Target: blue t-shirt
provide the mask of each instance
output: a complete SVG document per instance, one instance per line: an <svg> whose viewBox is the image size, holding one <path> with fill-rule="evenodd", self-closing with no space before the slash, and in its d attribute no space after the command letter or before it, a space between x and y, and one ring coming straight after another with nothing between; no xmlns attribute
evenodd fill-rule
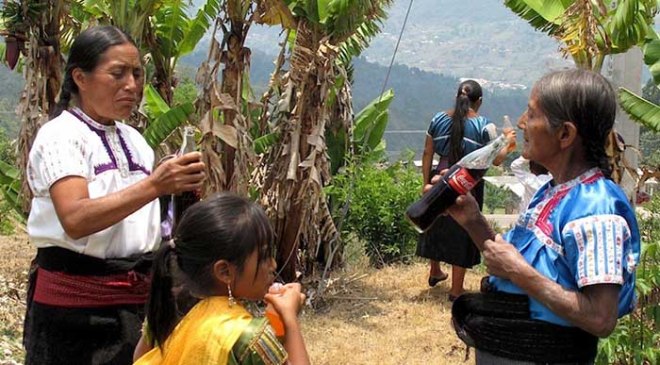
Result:
<svg viewBox="0 0 660 365"><path fill-rule="evenodd" d="M514 245L529 264L546 277L569 290L578 291L587 286L598 284L621 284L618 307L619 317L631 312L636 304L635 288L635 269L639 261L640 249L640 236L635 214L624 192L613 182L605 178L598 168L594 168L574 179L561 185L553 186L549 182L542 186L532 199L526 212L521 214L514 228L505 234L504 239ZM530 298L531 318L566 326L573 326L568 322L534 299ZM491 284L499 291L520 294L526 294L512 282L496 277L491 277Z"/></svg>
<svg viewBox="0 0 660 365"><path fill-rule="evenodd" d="M494 138L495 130L495 126L486 118L482 116L478 116L465 119L464 131L464 135L462 143L463 155L468 154L482 147ZM439 155L444 157L449 155L452 118L445 112L439 112L434 116L428 129L427 133L433 140L434 152Z"/></svg>

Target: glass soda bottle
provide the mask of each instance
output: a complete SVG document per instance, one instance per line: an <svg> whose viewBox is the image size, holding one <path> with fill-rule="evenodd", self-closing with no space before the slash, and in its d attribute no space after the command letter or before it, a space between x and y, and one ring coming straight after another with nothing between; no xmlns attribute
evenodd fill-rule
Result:
<svg viewBox="0 0 660 365"><path fill-rule="evenodd" d="M177 194L172 195L173 223L172 232L175 232L177 226L186 209L200 200L199 192L195 191L187 191ZM190 126L185 126L183 130L183 141L179 153L176 155L180 156L196 150L195 133L194 127Z"/></svg>
<svg viewBox="0 0 660 365"><path fill-rule="evenodd" d="M502 134L485 146L466 155L449 169L436 184L417 201L410 206L405 213L407 218L420 233L426 231L440 214L444 212L448 207L454 204L457 197L466 194L479 182L500 152L515 143L506 134Z"/></svg>
<svg viewBox="0 0 660 365"><path fill-rule="evenodd" d="M272 304L268 303L265 309L264 315L268 320L270 324L273 331L277 337L283 337L285 334L285 328L282 320L280 316L274 308ZM282 289L283 284L275 282L277 283L273 283L269 289L269 293L274 294L280 294Z"/></svg>

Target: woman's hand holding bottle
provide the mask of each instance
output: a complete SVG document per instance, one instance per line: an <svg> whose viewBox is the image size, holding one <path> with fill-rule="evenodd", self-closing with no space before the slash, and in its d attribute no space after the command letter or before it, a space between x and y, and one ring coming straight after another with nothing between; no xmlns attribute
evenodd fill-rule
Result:
<svg viewBox="0 0 660 365"><path fill-rule="evenodd" d="M170 158L165 160L157 166L149 177L159 193L158 195L177 194L186 191L193 191L201 188L205 177L205 164L201 161L201 152L191 152L180 156Z"/></svg>

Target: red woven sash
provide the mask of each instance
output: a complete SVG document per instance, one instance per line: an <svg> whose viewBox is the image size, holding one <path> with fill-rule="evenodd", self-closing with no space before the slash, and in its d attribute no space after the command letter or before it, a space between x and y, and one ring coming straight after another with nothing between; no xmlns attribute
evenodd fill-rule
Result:
<svg viewBox="0 0 660 365"><path fill-rule="evenodd" d="M126 273L103 276L90 276L72 275L60 272L53 272L38 268L34 296L33 300L38 303L48 305L72 308L91 308L129 304L145 304L148 297L150 284L150 277L146 275L132 271Z"/></svg>

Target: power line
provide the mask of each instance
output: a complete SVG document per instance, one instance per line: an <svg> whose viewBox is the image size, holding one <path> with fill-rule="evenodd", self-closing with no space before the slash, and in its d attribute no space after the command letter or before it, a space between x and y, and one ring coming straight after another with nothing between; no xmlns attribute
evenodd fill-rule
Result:
<svg viewBox="0 0 660 365"><path fill-rule="evenodd" d="M384 92L392 69L396 54L398 50L401 39L411 10L413 2L413 0L410 0L410 2L406 13L400 33L391 60L381 92L381 99Z"/></svg>

